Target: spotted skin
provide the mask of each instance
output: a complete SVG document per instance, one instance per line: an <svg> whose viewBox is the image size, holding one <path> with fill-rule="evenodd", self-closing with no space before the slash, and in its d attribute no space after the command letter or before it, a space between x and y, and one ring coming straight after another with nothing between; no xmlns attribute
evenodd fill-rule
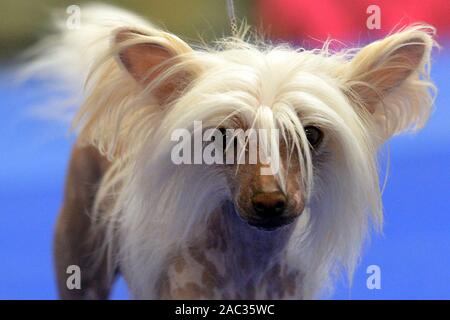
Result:
<svg viewBox="0 0 450 320"><path fill-rule="evenodd" d="M301 284L302 276L299 270L287 265L286 258L287 252L286 245L292 232L292 226L288 226L280 230L270 232L257 230L247 225L236 216L234 212L228 212L224 210L218 210L213 215L208 224L208 228L205 235L182 248L168 263L167 270L161 277L159 285L160 298L165 299L301 299Z"/></svg>

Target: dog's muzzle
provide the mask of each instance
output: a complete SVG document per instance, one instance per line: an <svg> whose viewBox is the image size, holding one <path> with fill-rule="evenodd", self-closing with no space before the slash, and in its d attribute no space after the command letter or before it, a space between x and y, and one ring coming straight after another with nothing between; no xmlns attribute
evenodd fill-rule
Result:
<svg viewBox="0 0 450 320"><path fill-rule="evenodd" d="M263 230L273 230L290 223L293 221L292 217L286 216L287 198L282 192L276 191L274 192L261 192L254 195L251 200L254 213L248 220L249 224Z"/></svg>

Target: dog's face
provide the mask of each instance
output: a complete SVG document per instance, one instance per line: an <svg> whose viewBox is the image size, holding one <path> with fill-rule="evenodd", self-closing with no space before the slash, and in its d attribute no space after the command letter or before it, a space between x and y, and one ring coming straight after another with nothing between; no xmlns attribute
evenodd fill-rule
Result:
<svg viewBox="0 0 450 320"><path fill-rule="evenodd" d="M262 169L269 169L270 164L264 164L259 161L255 164L244 163L239 165L233 164L225 164L220 166L219 170L225 174L230 193L229 197L238 215L247 223L260 229L267 230L272 230L294 222L298 216L300 216L305 207L306 194L302 185L302 173L300 169L297 153L290 153L286 144L282 143L279 147L280 152L280 162L284 164L289 164L288 172L285 176L284 189L276 174L262 174ZM322 133L317 129L307 128L311 132L309 136L315 147L319 147ZM241 156L249 159L249 148L247 147Z"/></svg>
<svg viewBox="0 0 450 320"><path fill-rule="evenodd" d="M311 216L310 221L323 221L321 228L329 224L345 228L346 223L364 224L367 215L356 216L350 211L363 211L370 207L378 215L380 198L376 165L376 151L378 146L392 135L414 124L420 126L425 122L430 107L427 82L420 83L419 77L429 57L433 40L425 32L412 29L371 44L350 59L343 55L330 55L313 52L300 52L284 48L275 48L265 51L246 46L215 52L195 52L179 39L171 35L146 37L128 30L118 32L116 38L120 45L131 37L136 37L138 44L132 43L120 49L118 58L127 71L144 87L150 87L164 115L162 129L157 139L170 138L170 129L183 128L192 132L193 121L202 121L204 128L217 128L226 145L231 141L226 133L227 129L278 131L278 139L272 144L258 144L256 149L277 162L276 170L258 157L256 163L237 163L238 157L250 158L248 147L244 145L243 152L235 157L234 163L218 163L205 167L212 177L225 177L226 184L224 201L232 202L238 215L248 224L264 230L272 230L294 222L309 207L316 208L316 216ZM224 160L229 151L226 147L222 151ZM263 174L263 168L272 170Z"/></svg>

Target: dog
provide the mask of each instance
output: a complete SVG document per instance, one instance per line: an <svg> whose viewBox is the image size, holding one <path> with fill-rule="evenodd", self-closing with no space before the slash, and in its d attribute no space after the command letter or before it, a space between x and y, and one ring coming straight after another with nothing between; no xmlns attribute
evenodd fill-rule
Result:
<svg viewBox="0 0 450 320"><path fill-rule="evenodd" d="M393 135L423 128L428 120L436 91L429 77L430 56L434 43L434 29L426 25L413 25L363 47L332 52L326 46L314 50L296 49L286 44L273 44L239 35L218 41L215 45L194 47L172 34L131 13L109 6L90 5L82 8L82 23L77 30L69 30L62 24L57 35L44 42L27 71L34 76L54 75L59 83L69 83L79 89L84 82L83 92L76 96L82 100L73 121L78 134L69 165L63 204L57 223L54 245L56 271L60 297L64 299L107 299L116 275L122 274L134 299L315 299L332 289L334 276L344 271L351 278L370 228L380 230L382 226L382 206L376 152ZM174 147L173 131L181 129L193 134L195 121L200 121L204 128L218 129L213 140L231 141L225 132L230 129L278 131L279 140L257 146L279 160L279 170L270 174L262 174L262 169L272 166L258 159L255 163L175 164L172 159ZM82 275L80 290L68 290L66 283L68 265L79 265Z"/></svg>

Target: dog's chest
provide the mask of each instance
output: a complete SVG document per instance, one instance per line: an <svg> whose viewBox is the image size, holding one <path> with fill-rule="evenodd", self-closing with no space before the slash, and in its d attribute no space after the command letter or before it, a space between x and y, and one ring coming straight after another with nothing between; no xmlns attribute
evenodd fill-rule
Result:
<svg viewBox="0 0 450 320"><path fill-rule="evenodd" d="M299 270L288 265L285 251L281 248L262 248L257 245L252 245L241 239L236 239L236 235L216 223L216 225L211 225L205 237L194 244L180 250L170 262L162 279L160 290L161 298L180 299L301 299L301 289L302 275Z"/></svg>

